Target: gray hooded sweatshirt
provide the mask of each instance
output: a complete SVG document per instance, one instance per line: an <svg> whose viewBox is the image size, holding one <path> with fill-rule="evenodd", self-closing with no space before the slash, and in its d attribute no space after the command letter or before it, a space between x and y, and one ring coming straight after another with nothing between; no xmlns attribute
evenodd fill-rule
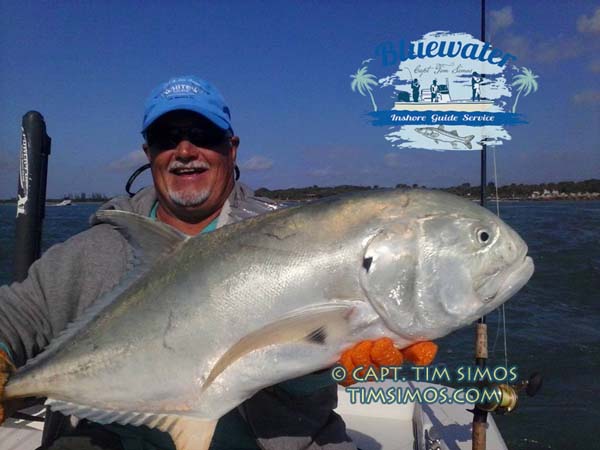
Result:
<svg viewBox="0 0 600 450"><path fill-rule="evenodd" d="M133 265L133 250L122 235L109 224L103 224L94 214L90 220L92 227L49 249L30 267L27 279L22 282L0 287L0 345L8 351L16 365L20 366L43 350L54 337L79 316L101 295L115 287ZM220 419L211 445L212 449L250 449L281 450L304 449L355 450L355 446L346 435L345 426L341 418L332 411L337 405L337 388L326 371L285 382L263 390ZM254 196L252 191L237 183L217 219L217 228L247 218L277 209L279 205L267 199ZM126 450L174 449L170 437L165 433L143 427L122 426L112 424L108 429L119 434ZM99 209L116 209L148 216L157 199L153 187L147 187L131 198L119 197L108 202Z"/></svg>

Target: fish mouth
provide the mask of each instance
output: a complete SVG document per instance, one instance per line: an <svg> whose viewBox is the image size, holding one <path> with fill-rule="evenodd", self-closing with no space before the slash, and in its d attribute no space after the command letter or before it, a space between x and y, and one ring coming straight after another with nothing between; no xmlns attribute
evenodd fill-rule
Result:
<svg viewBox="0 0 600 450"><path fill-rule="evenodd" d="M513 265L506 270L496 274L489 280L484 283L478 291L483 304L490 305L489 310L493 309L506 301L522 288L526 284L533 274L534 270L534 264L531 257L525 256L521 261Z"/></svg>

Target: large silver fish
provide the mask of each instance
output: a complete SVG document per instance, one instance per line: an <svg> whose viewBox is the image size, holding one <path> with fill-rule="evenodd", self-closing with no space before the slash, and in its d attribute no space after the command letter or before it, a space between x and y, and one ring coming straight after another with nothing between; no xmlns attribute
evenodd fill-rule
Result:
<svg viewBox="0 0 600 450"><path fill-rule="evenodd" d="M142 424L169 432L179 450L208 448L217 419L264 387L332 366L346 348L361 340L389 336L402 348L416 341L436 339L466 325L499 306L519 290L533 274L533 263L521 238L499 218L474 203L446 193L421 190L395 191L369 192L325 200L260 216L188 239L170 227L130 213L112 211L100 212L103 219L117 225L153 265L106 297L39 356L18 371L6 385L6 399L28 396L48 397L51 408L101 423Z"/></svg>

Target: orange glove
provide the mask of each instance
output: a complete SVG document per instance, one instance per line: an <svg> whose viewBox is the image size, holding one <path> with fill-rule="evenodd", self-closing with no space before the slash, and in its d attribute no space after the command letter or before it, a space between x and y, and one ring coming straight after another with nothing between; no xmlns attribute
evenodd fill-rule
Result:
<svg viewBox="0 0 600 450"><path fill-rule="evenodd" d="M390 338L382 338L374 341L362 341L344 352L339 360L339 364L345 368L347 373L346 379L339 383L346 387L357 382L352 376L352 372L356 367L361 366L366 367L358 374L363 377L368 367L372 366L376 368L383 366L400 366L406 360L416 365L429 365L435 357L437 350L437 345L430 341L419 342L408 347L402 350L397 349Z"/></svg>
<svg viewBox="0 0 600 450"><path fill-rule="evenodd" d="M14 365L11 361L9 357L4 351L0 350L0 424L2 424L5 420L9 416L13 409L10 404L4 405L4 388L11 374L16 370Z"/></svg>
<svg viewBox="0 0 600 450"><path fill-rule="evenodd" d="M437 353L438 347L433 341L424 341L423 342L419 342L401 350L405 358L405 359L417 366L426 366L432 363Z"/></svg>

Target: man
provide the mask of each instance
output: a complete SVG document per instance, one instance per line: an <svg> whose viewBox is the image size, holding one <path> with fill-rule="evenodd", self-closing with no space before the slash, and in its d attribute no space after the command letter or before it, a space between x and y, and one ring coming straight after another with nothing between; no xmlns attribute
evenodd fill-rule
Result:
<svg viewBox="0 0 600 450"><path fill-rule="evenodd" d="M472 90L472 100L473 102L482 100L481 99L481 83L483 82L483 78L476 72L474 72L473 71L471 80Z"/></svg>
<svg viewBox="0 0 600 450"><path fill-rule="evenodd" d="M438 94L439 92L439 87L436 79L434 79L430 87L431 97L431 102L439 102L439 98Z"/></svg>
<svg viewBox="0 0 600 450"><path fill-rule="evenodd" d="M254 197L252 192L235 180L235 163L240 139L233 132L229 111L222 96L211 84L195 77L173 78L155 89L146 103L142 131L145 141L143 148L151 165L153 186L142 190L132 198L116 198L104 205L100 209L118 209L152 217L190 235L211 231L224 225L275 209L277 205L265 199ZM0 287L0 403L6 380L12 371L43 350L54 337L106 292L115 287L132 266L132 251L120 233L93 215L91 228L48 250L30 269L28 277L24 282ZM265 389L222 418L217 426L211 447L217 449L267 449L324 448L335 450L356 449L345 433L343 421L332 411L336 404L337 389L328 372L324 371ZM83 420L76 428L70 427L48 448L54 450L126 450L173 449L172 441L167 434L141 427L112 425L102 426ZM0 424L5 413L16 405L4 405L0 409Z"/></svg>
<svg viewBox="0 0 600 450"><path fill-rule="evenodd" d="M419 80L415 78L411 83L412 92L413 98L413 102L418 102L419 100L420 92L420 85Z"/></svg>

